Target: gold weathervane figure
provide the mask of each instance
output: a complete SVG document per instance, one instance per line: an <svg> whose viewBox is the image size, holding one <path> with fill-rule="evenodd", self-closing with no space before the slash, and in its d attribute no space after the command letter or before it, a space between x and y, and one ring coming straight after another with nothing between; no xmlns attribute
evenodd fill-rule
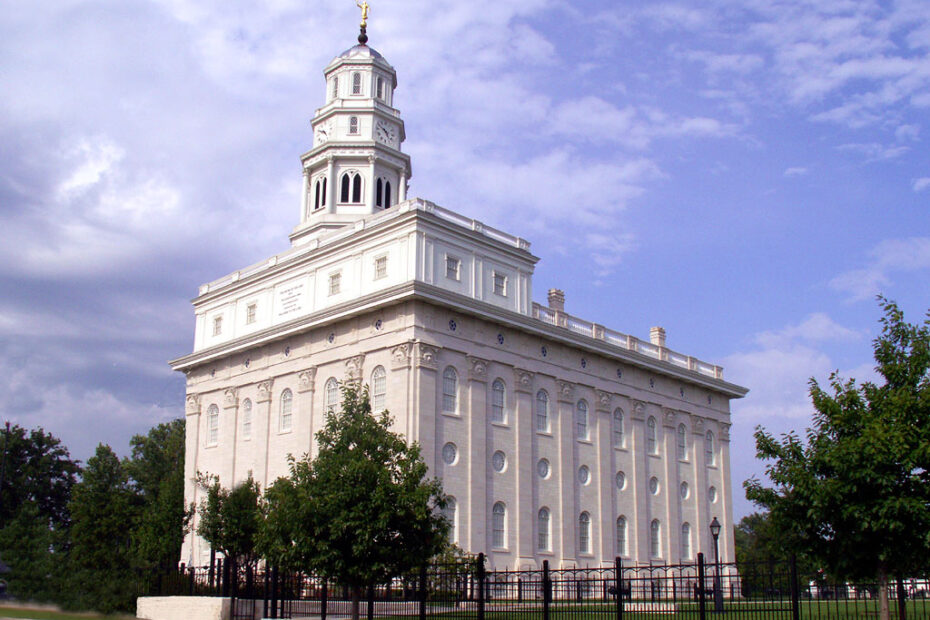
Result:
<svg viewBox="0 0 930 620"><path fill-rule="evenodd" d="M356 4L361 10L362 14L361 27L363 28L367 28L367 23L368 15L370 7L367 1L360 0L356 0Z"/></svg>

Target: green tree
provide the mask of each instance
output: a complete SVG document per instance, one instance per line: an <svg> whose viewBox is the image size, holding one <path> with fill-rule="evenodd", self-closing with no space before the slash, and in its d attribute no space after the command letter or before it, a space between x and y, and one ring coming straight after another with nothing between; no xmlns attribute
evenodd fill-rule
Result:
<svg viewBox="0 0 930 620"><path fill-rule="evenodd" d="M111 448L101 444L87 463L82 479L74 488L69 507L72 519L68 585L64 603L71 608L92 609L106 613L131 610L135 604L136 588L132 534L141 509L140 499L131 486L125 468Z"/></svg>
<svg viewBox="0 0 930 620"><path fill-rule="evenodd" d="M880 612L883 620L889 617L887 586L891 576L904 577L930 567L930 348L930 318L921 325L908 325L896 304L881 298L882 332L872 343L881 383L844 381L835 372L830 378L830 393L811 378L810 393L816 413L804 443L793 432L778 440L759 427L755 434L758 457L767 461L766 474L775 486L766 488L757 478L746 482L747 498L770 510L774 526L783 530L790 541L807 551L837 578L877 578L880 586Z"/></svg>
<svg viewBox="0 0 930 620"><path fill-rule="evenodd" d="M185 420L179 419L153 427L146 435L136 435L131 440L131 456L123 462L133 488L144 504L134 535L135 560L141 568L167 567L176 565L180 556L181 546L193 513L193 507L184 506L184 493Z"/></svg>
<svg viewBox="0 0 930 620"><path fill-rule="evenodd" d="M230 489L223 488L216 477L200 475L199 483L206 489L206 496L200 505L197 533L211 544L212 548L223 553L227 558L231 558L238 564L248 563L254 561L257 535L261 518L261 493L258 485L251 477Z"/></svg>
<svg viewBox="0 0 930 620"><path fill-rule="evenodd" d="M71 459L68 451L57 438L40 428L29 431L15 424L3 430L0 439L1 468L3 473L0 489L0 529L16 517L24 503L31 503L38 511L38 516L54 528L62 528L68 524L68 502L80 468L77 462Z"/></svg>
<svg viewBox="0 0 930 620"><path fill-rule="evenodd" d="M51 530L45 519L41 516L37 505L28 501L21 506L17 515L0 530L0 547L3 551L2 560L12 568L9 574L0 576L9 581L9 594L20 600L45 601L55 600L58 594L61 574L59 570L63 554L58 543L64 538L64 532Z"/></svg>
<svg viewBox="0 0 930 620"><path fill-rule="evenodd" d="M316 435L320 451L314 459L291 460L291 479L273 484L266 496L266 516L261 537L262 549L269 559L337 580L351 588L353 594L352 617L358 619L360 594L363 588L386 581L420 566L443 549L449 523L439 512L446 500L438 480L427 478L428 471L416 442L408 446L404 438L390 430L391 420L386 411L377 416L372 415L367 389L351 385L343 386L341 411L328 413L324 428Z"/></svg>

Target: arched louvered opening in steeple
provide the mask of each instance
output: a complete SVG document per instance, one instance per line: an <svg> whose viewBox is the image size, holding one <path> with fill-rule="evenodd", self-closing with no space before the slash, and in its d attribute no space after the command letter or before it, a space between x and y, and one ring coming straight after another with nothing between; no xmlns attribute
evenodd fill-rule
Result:
<svg viewBox="0 0 930 620"><path fill-rule="evenodd" d="M343 173L340 182L340 203L353 203L357 204L362 202L362 181L361 174L354 170Z"/></svg>

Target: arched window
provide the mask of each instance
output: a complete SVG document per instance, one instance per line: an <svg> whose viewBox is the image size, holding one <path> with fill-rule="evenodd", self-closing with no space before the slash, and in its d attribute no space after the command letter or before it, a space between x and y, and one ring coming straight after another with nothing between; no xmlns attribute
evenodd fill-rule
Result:
<svg viewBox="0 0 930 620"><path fill-rule="evenodd" d="M349 122L349 133L354 135L359 133L359 119L355 116L351 116Z"/></svg>
<svg viewBox="0 0 930 620"><path fill-rule="evenodd" d="M379 178L376 182L376 206L383 207L383 181Z"/></svg>
<svg viewBox="0 0 930 620"><path fill-rule="evenodd" d="M388 181L385 182L384 204L384 208L390 208L392 204L392 200L391 183Z"/></svg>
<svg viewBox="0 0 930 620"><path fill-rule="evenodd" d="M332 99L334 99L338 98L338 94L339 86L338 88L339 81L338 76L333 77L332 86Z"/></svg>
<svg viewBox="0 0 930 620"><path fill-rule="evenodd" d="M353 180L352 201L354 203L362 203L362 184L361 175L356 174Z"/></svg>
<svg viewBox="0 0 930 620"><path fill-rule="evenodd" d="M576 406L576 430L577 438L583 440L588 440L588 406L585 400L579 400Z"/></svg>
<svg viewBox="0 0 930 620"><path fill-rule="evenodd" d="M360 203L362 192L362 181L361 176L358 172L353 170L344 173L341 178L340 195L340 201L343 203Z"/></svg>
<svg viewBox="0 0 930 620"><path fill-rule="evenodd" d="M349 202L350 196L351 175L348 172L342 175L341 183L340 198L340 202L345 203Z"/></svg>
<svg viewBox="0 0 930 620"><path fill-rule="evenodd" d="M352 95L358 95L362 94L362 84L361 77L360 73L356 72L357 73L353 73L352 80L353 80L352 87Z"/></svg>
<svg viewBox="0 0 930 620"><path fill-rule="evenodd" d="M242 404L242 436L244 440L250 440L252 431L252 403L250 399L246 398Z"/></svg>
<svg viewBox="0 0 930 620"><path fill-rule="evenodd" d="M325 408L327 412L334 412L339 403L339 386L337 380L334 378L329 378L325 384L324 390L325 396Z"/></svg>
<svg viewBox="0 0 930 620"><path fill-rule="evenodd" d="M383 78L379 77L377 79L377 98L382 99L384 98Z"/></svg>
<svg viewBox="0 0 930 620"><path fill-rule="evenodd" d="M386 372L383 366L377 366L373 371L371 377L371 405L373 413L380 413L386 409Z"/></svg>
<svg viewBox="0 0 930 620"><path fill-rule="evenodd" d="M677 451L679 460L687 460L688 455L687 444L687 430L685 424L679 424L677 431Z"/></svg>
<svg viewBox="0 0 930 620"><path fill-rule="evenodd" d="M583 511L579 517L579 551L582 553L591 553L591 519L589 513Z"/></svg>
<svg viewBox="0 0 930 620"><path fill-rule="evenodd" d="M657 425L655 417L649 417L647 423L647 452L654 455L659 453L658 452Z"/></svg>
<svg viewBox="0 0 930 620"><path fill-rule="evenodd" d="M623 516L619 516L616 522L616 552L618 556L627 556L627 519Z"/></svg>
<svg viewBox="0 0 930 620"><path fill-rule="evenodd" d="M314 209L318 209L324 207L326 204L327 184L327 180L325 177L317 180L315 184L314 205Z"/></svg>
<svg viewBox="0 0 930 620"><path fill-rule="evenodd" d="M538 390L536 397L536 430L542 432L549 432L549 401L548 394L543 390Z"/></svg>
<svg viewBox="0 0 930 620"><path fill-rule="evenodd" d="M683 523L681 530L681 551L682 559L688 560L692 557L691 534L691 526L687 523Z"/></svg>
<svg viewBox="0 0 930 620"><path fill-rule="evenodd" d="M657 520L653 520L650 525L650 553L651 557L656 558L661 557L660 532L660 522Z"/></svg>
<svg viewBox="0 0 930 620"><path fill-rule="evenodd" d="M707 431L705 438L705 448L707 465L715 465L716 463L715 438L712 431Z"/></svg>
<svg viewBox="0 0 930 620"><path fill-rule="evenodd" d="M449 524L449 540L454 543L458 542L457 533L457 506L456 499L450 495L447 499L446 507L443 510L443 514Z"/></svg>
<svg viewBox="0 0 930 620"><path fill-rule="evenodd" d="M498 502L493 505L492 512L492 547L497 548L506 548L506 510L505 506L502 502Z"/></svg>
<svg viewBox="0 0 930 620"><path fill-rule="evenodd" d="M292 409L293 399L291 389L286 389L281 393L281 398L279 412L279 432L289 432L292 428Z"/></svg>
<svg viewBox="0 0 930 620"><path fill-rule="evenodd" d="M218 406L214 404L209 407L207 413L207 446L214 446L218 444L219 422L219 411Z"/></svg>
<svg viewBox="0 0 930 620"><path fill-rule="evenodd" d="M539 551L550 551L550 512L548 508L544 507L539 510L537 518L537 532L538 530L537 547Z"/></svg>
<svg viewBox="0 0 930 620"><path fill-rule="evenodd" d="M443 391L442 410L446 412L455 413L457 410L457 373L454 367L448 366L443 373Z"/></svg>
<svg viewBox="0 0 930 620"><path fill-rule="evenodd" d="M625 447L625 437L624 412L618 407L613 413L613 441L615 447Z"/></svg>
<svg viewBox="0 0 930 620"><path fill-rule="evenodd" d="M504 406L505 400L505 385L501 379L496 379L492 385L492 414L491 418L492 422L501 423L505 423L506 421Z"/></svg>

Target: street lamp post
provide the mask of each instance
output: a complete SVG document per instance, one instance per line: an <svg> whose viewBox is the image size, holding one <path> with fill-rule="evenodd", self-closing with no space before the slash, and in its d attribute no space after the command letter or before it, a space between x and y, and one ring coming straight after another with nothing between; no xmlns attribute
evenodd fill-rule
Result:
<svg viewBox="0 0 930 620"><path fill-rule="evenodd" d="M720 532L722 527L715 515L710 525L711 533L714 541L715 561L714 594L714 600L715 612L723 612L723 596L720 577L719 554L718 541Z"/></svg>

